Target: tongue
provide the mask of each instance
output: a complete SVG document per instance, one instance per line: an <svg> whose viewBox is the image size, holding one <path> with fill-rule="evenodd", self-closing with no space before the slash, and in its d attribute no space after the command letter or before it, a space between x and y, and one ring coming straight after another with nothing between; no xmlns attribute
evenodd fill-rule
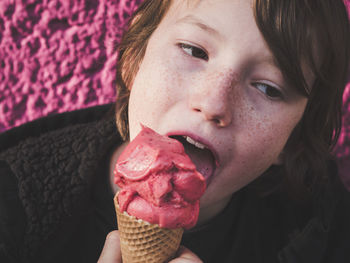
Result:
<svg viewBox="0 0 350 263"><path fill-rule="evenodd" d="M208 185L208 183L213 173L215 168L215 164L213 156L210 150L206 149L200 149L191 144L187 143L184 143L184 146L186 154L190 157L192 161L195 165L198 171L199 172L203 175Z"/></svg>

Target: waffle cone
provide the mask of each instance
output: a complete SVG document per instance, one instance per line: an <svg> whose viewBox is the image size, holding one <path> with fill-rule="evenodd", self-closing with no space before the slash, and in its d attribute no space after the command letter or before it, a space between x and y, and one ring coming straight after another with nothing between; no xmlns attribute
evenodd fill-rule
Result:
<svg viewBox="0 0 350 263"><path fill-rule="evenodd" d="M129 215L125 212L120 212L116 194L114 198L114 202L117 215L118 229L120 234L121 250L123 263L161 263L166 262L173 258L180 244L183 232L183 228L173 229L162 228L156 224L152 224Z"/></svg>

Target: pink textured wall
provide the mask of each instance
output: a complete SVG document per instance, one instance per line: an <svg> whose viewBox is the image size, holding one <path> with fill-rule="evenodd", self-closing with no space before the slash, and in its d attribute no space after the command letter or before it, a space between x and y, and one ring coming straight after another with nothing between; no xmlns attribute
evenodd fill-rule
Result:
<svg viewBox="0 0 350 263"><path fill-rule="evenodd" d="M143 0L0 0L0 132L49 114L63 112L115 101L115 72L117 54L115 49L119 41L125 24L129 16ZM343 130L335 151L340 167L341 175L345 184L350 188L350 82L344 95L344 105ZM344 0L348 7L350 14L350 0Z"/></svg>
<svg viewBox="0 0 350 263"><path fill-rule="evenodd" d="M107 103L115 100L115 70L117 54L115 48L120 38L123 27L129 15L141 1L131 0L0 0L0 132L23 123L49 114L73 110L94 105Z"/></svg>

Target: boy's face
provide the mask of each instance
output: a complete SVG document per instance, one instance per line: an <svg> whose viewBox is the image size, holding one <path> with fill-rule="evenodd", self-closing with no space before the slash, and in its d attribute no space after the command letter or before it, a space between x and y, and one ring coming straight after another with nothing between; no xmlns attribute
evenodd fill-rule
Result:
<svg viewBox="0 0 350 263"><path fill-rule="evenodd" d="M208 172L203 172L209 184L201 200L200 221L224 207L232 194L258 177L273 164L279 163L281 153L293 129L302 117L308 99L298 95L286 84L280 71L274 63L274 59L256 25L250 0L203 0L195 4L187 4L187 1L175 1L158 27L150 38L145 55L131 88L129 111L130 138L133 139L141 129L140 122L162 134L171 135L185 135L209 147L216 155L217 166L213 168L207 152L186 146L196 164Z"/></svg>

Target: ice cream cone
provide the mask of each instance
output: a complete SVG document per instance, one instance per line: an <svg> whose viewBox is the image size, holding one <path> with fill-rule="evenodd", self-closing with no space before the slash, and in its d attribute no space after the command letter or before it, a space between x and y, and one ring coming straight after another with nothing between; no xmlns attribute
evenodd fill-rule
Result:
<svg viewBox="0 0 350 263"><path fill-rule="evenodd" d="M122 257L123 263L161 263L166 262L173 258L180 245L183 232L183 228L173 229L162 228L156 224L151 224L120 211L116 194L114 200L117 216L118 226L120 237Z"/></svg>

